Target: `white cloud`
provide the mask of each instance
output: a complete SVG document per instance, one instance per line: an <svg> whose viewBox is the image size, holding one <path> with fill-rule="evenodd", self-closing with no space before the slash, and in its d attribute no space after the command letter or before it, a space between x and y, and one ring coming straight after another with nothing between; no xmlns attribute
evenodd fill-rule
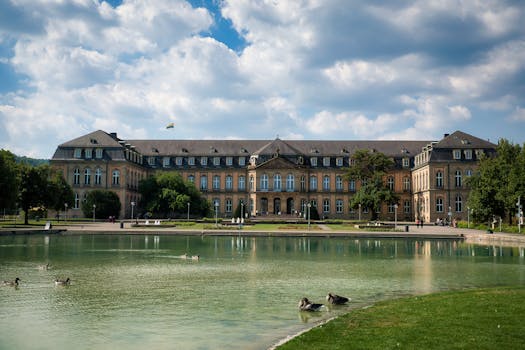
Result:
<svg viewBox="0 0 525 350"><path fill-rule="evenodd" d="M510 120L514 122L525 122L525 108L520 107L516 107L514 111L509 117Z"/></svg>

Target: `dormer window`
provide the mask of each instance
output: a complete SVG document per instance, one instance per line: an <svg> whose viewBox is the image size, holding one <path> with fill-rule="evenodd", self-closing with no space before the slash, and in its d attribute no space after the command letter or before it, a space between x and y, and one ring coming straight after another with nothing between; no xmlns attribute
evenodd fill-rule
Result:
<svg viewBox="0 0 525 350"><path fill-rule="evenodd" d="M188 165L193 166L195 165L195 158L193 157L188 157Z"/></svg>
<svg viewBox="0 0 525 350"><path fill-rule="evenodd" d="M103 155L103 149L99 148L98 148L95 150L95 154L97 159L101 159Z"/></svg>
<svg viewBox="0 0 525 350"><path fill-rule="evenodd" d="M312 157L310 160L311 167L312 166L317 166L317 159L316 157Z"/></svg>
<svg viewBox="0 0 525 350"><path fill-rule="evenodd" d="M85 149L85 159L91 159L92 157L92 149L88 148L89 149Z"/></svg>
<svg viewBox="0 0 525 350"><path fill-rule="evenodd" d="M201 162L200 160L201 166L206 166L207 164L207 157L203 156L202 158L201 156Z"/></svg>
<svg viewBox="0 0 525 350"><path fill-rule="evenodd" d="M465 159L470 160L472 159L472 150L468 149L466 150L464 150Z"/></svg>
<svg viewBox="0 0 525 350"><path fill-rule="evenodd" d="M337 157L336 160L336 165L339 167L343 166L343 158L341 157Z"/></svg>
<svg viewBox="0 0 525 350"><path fill-rule="evenodd" d="M330 157L323 157L323 166L328 167L330 166Z"/></svg>
<svg viewBox="0 0 525 350"><path fill-rule="evenodd" d="M213 160L213 165L216 166L220 166L220 157L214 157Z"/></svg>
<svg viewBox="0 0 525 350"><path fill-rule="evenodd" d="M239 156L238 161L239 166L245 166L246 162L246 158L244 157L240 157Z"/></svg>
<svg viewBox="0 0 525 350"><path fill-rule="evenodd" d="M462 159L461 158L461 150L453 150L453 159L458 160Z"/></svg>
<svg viewBox="0 0 525 350"><path fill-rule="evenodd" d="M484 151L482 149L478 149L474 152L476 153L476 157L478 160L482 158L481 157L484 155Z"/></svg>
<svg viewBox="0 0 525 350"><path fill-rule="evenodd" d="M407 168L411 165L410 164L409 158L403 158L402 160L402 164L403 168Z"/></svg>
<svg viewBox="0 0 525 350"><path fill-rule="evenodd" d="M74 158L78 158L77 159L81 158L82 153L82 149L78 148L77 147L74 151Z"/></svg>
<svg viewBox="0 0 525 350"><path fill-rule="evenodd" d="M176 157L175 160L177 166L182 166L183 164L183 157Z"/></svg>
<svg viewBox="0 0 525 350"><path fill-rule="evenodd" d="M163 157L163 167L169 167L170 163L170 157Z"/></svg>
<svg viewBox="0 0 525 350"><path fill-rule="evenodd" d="M155 157L148 157L148 163L150 166L154 166L155 164Z"/></svg>
<svg viewBox="0 0 525 350"><path fill-rule="evenodd" d="M226 165L228 166L232 166L233 162L233 157L229 156L227 157L226 158Z"/></svg>

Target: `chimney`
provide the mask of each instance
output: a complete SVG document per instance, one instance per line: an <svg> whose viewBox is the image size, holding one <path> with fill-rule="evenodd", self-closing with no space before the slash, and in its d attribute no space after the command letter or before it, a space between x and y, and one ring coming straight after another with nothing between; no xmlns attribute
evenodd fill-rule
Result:
<svg viewBox="0 0 525 350"><path fill-rule="evenodd" d="M449 135L450 134L446 133L444 134L444 138L448 137Z"/></svg>
<svg viewBox="0 0 525 350"><path fill-rule="evenodd" d="M112 132L109 134L113 139L117 140L117 133L116 132Z"/></svg>

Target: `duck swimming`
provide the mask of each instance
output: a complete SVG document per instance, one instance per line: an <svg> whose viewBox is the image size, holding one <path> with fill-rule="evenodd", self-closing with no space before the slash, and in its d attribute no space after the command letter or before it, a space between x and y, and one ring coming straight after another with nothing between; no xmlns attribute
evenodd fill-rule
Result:
<svg viewBox="0 0 525 350"><path fill-rule="evenodd" d="M302 311L311 311L309 312L318 311L325 305L321 304L313 303L308 300L309 299L305 297L301 299L301 300L299 303L299 310Z"/></svg>
<svg viewBox="0 0 525 350"><path fill-rule="evenodd" d="M68 278L64 280L58 279L55 280L55 285L60 285L64 286L66 285L70 285L71 280L69 279L71 278Z"/></svg>
<svg viewBox="0 0 525 350"><path fill-rule="evenodd" d="M14 281L8 281L4 280L2 283L3 286L9 286L18 287L19 285L20 278L17 277Z"/></svg>
<svg viewBox="0 0 525 350"><path fill-rule="evenodd" d="M337 295L330 293L329 292L326 298L329 303L335 305L342 305L346 303L350 300L349 298Z"/></svg>

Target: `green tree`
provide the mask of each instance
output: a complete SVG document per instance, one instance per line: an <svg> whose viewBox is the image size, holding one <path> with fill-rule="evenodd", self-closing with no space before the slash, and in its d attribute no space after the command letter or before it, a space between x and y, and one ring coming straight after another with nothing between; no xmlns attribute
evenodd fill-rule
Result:
<svg viewBox="0 0 525 350"><path fill-rule="evenodd" d="M95 218L107 218L111 216L118 218L121 208L121 203L119 198L117 194L111 191L107 190L94 190L87 193L86 201L82 205L82 210L85 217L93 217L93 211L95 211ZM95 204L95 208L93 207Z"/></svg>
<svg viewBox="0 0 525 350"><path fill-rule="evenodd" d="M57 213L64 209L65 209L65 204L72 208L74 201L74 191L64 178L62 173L58 171L52 171L51 176L49 180L49 186L50 190L49 193L52 197L50 203L51 201L51 206Z"/></svg>
<svg viewBox="0 0 525 350"><path fill-rule="evenodd" d="M471 188L469 196L468 205L473 211L473 216L476 221L488 221L495 215L508 219L510 225L514 216L517 212L516 203L519 197L524 198L525 194L525 148L511 143L503 138L498 144L496 151L497 156L492 158L486 157L480 161L478 172L468 179L468 183Z"/></svg>
<svg viewBox="0 0 525 350"><path fill-rule="evenodd" d="M192 215L197 215L204 216L208 215L210 208L210 203L203 198L200 193L192 183L183 180L180 174L172 172L163 172L143 180L139 184L139 191L142 195L140 204L142 208L158 217L168 217L173 214L181 216L187 212L187 206L190 202L190 210Z"/></svg>
<svg viewBox="0 0 525 350"><path fill-rule="evenodd" d="M16 207L17 197L20 179L19 176L19 170L15 160L15 155L8 151L1 149L0 152L0 209L15 209Z"/></svg>
<svg viewBox="0 0 525 350"><path fill-rule="evenodd" d="M24 223L28 225L28 216L29 210L33 207L46 207L52 203L48 178L49 178L50 170L49 166L45 165L34 167L26 165L20 165L20 187L18 200L20 207L24 212Z"/></svg>
<svg viewBox="0 0 525 350"><path fill-rule="evenodd" d="M372 210L372 220L377 219L377 216L383 202L393 204L399 202L399 197L391 190L386 186L383 180L384 176L394 167L394 161L382 153L368 150L357 150L352 157L354 164L350 167L346 169L346 178L349 180L360 180L363 184L354 196L350 199L350 206L355 209L359 207L359 203L364 208L368 208Z"/></svg>

